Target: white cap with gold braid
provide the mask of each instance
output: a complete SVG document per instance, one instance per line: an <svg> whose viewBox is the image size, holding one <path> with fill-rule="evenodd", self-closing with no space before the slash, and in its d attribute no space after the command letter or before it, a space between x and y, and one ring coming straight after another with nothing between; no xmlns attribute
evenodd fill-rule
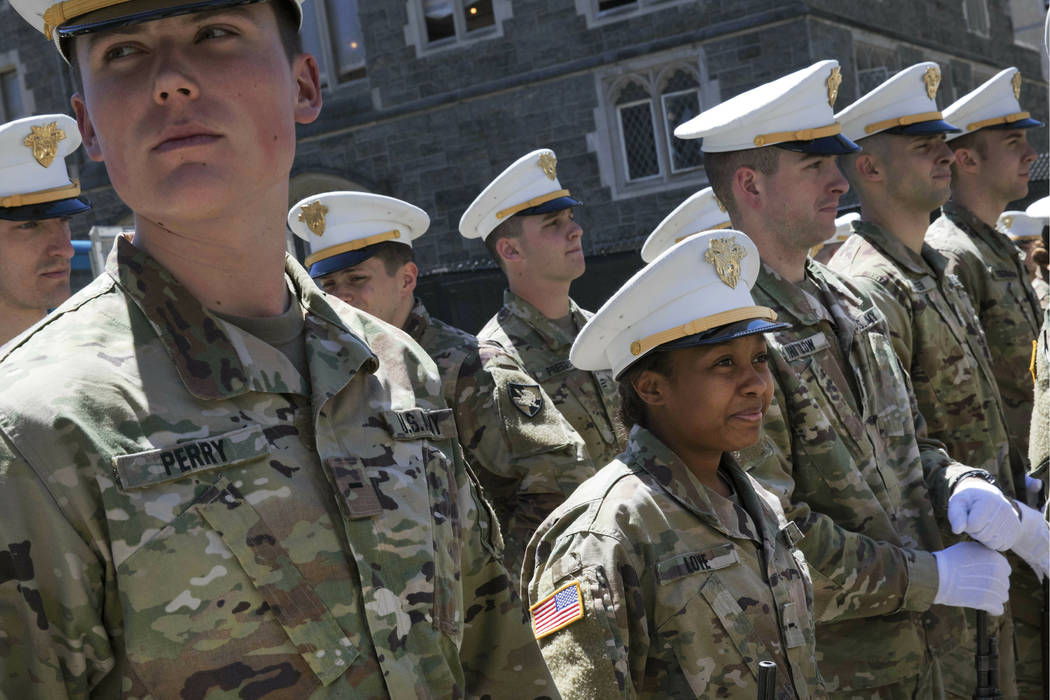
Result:
<svg viewBox="0 0 1050 700"><path fill-rule="evenodd" d="M540 149L522 156L497 176L469 206L462 216L459 225L460 234L466 238L479 238L483 240L498 226L512 216L539 214L566 209L580 204L560 183L557 176L557 158L551 149Z"/></svg>
<svg viewBox="0 0 1050 700"><path fill-rule="evenodd" d="M776 315L770 308L756 305L750 292L759 272L760 260L757 248L745 234L730 228L691 236L671 247L635 274L601 307L582 329L570 351L570 360L578 368L591 371L610 368L617 377L633 363L651 351L727 341L737 337L776 330L787 326L775 323Z"/></svg>
<svg viewBox="0 0 1050 700"><path fill-rule="evenodd" d="M961 132L947 135L947 141L984 128L1007 129L1025 129L1043 125L1039 121L1031 118L1029 112L1022 110L1019 100L1022 82L1022 77L1017 68L1011 67L1000 72L972 91L957 100L944 110L944 118L961 128Z"/></svg>
<svg viewBox="0 0 1050 700"><path fill-rule="evenodd" d="M337 191L310 196L295 204L288 212L287 221L289 227L296 235L310 243L311 251L305 262L312 278L317 278L364 261L373 255L377 244L389 242L412 246L412 241L426 233L431 219L423 209L395 198L371 193Z"/></svg>
<svg viewBox="0 0 1050 700"><path fill-rule="evenodd" d="M703 138L702 150L707 153L736 151L775 145L804 152L830 155L854 152L860 149L853 142L841 135L842 127L835 121L833 109L842 80L841 70L837 61L825 60L738 95L707 110L675 128L674 135L681 139Z"/></svg>
<svg viewBox="0 0 1050 700"><path fill-rule="evenodd" d="M50 114L24 118L0 125L0 218L21 220L52 218L70 215L91 208L79 198L80 184L70 178L65 158L77 150L82 140L75 120L64 114Z"/></svg>
<svg viewBox="0 0 1050 700"><path fill-rule="evenodd" d="M1012 210L1006 210L999 216L996 228L1003 232L1014 242L1020 242L1031 239L1041 239L1043 229L1050 221L1046 216L1031 216L1026 211Z"/></svg>
<svg viewBox="0 0 1050 700"><path fill-rule="evenodd" d="M881 132L888 131L899 134L934 134L959 132L958 128L946 122L936 104L935 98L941 81L941 72L937 63L927 61L910 66L902 70L835 115L837 121L842 124L844 134L855 142Z"/></svg>
<svg viewBox="0 0 1050 700"><path fill-rule="evenodd" d="M725 208L715 195L710 186L689 197L677 207L654 229L641 248L641 257L646 262L651 262L668 248L690 236L714 229L722 229L730 227L730 220Z"/></svg>

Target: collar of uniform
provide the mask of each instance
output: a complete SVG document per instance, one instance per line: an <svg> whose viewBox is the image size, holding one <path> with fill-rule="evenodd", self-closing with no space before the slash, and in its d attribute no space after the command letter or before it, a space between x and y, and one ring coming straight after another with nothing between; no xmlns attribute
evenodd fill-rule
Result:
<svg viewBox="0 0 1050 700"><path fill-rule="evenodd" d="M417 297L415 297L413 306L409 314L403 329L410 337L418 343L431 323L431 318L422 301Z"/></svg>
<svg viewBox="0 0 1050 700"><path fill-rule="evenodd" d="M1005 255L1013 254L1016 247L1008 237L985 223L969 210L956 202L950 200L941 207L943 215L955 223L969 234L976 236L1001 253Z"/></svg>
<svg viewBox="0 0 1050 700"><path fill-rule="evenodd" d="M127 236L119 236L107 263L107 272L143 313L164 346L187 390L196 397L206 400L226 399L252 391L275 391L271 378L255 359L243 357L237 348L245 346L228 333L229 324L222 324L200 304L172 275L147 253L135 247ZM341 364L340 386L373 356L367 346L353 335L315 287L304 270L293 261L286 261L286 271L296 289L296 301L307 309L307 332L340 342L340 349L327 360ZM316 388L319 379L313 376L316 362L310 361L311 377ZM308 361L313 353L308 347ZM293 392L304 387L292 387Z"/></svg>
<svg viewBox="0 0 1050 700"><path fill-rule="evenodd" d="M778 315L778 320L796 326L813 326L824 317L819 307L814 308L807 294L797 285L785 279L763 261L752 293L756 296L756 303L764 304L774 309ZM809 271L807 261L807 276Z"/></svg>
<svg viewBox="0 0 1050 700"><path fill-rule="evenodd" d="M903 268L908 272L917 275L928 275L930 271L922 256L918 255L890 233L873 222L862 220L857 220L852 225L854 233L859 235L897 265ZM924 248L928 247L924 243Z"/></svg>
<svg viewBox="0 0 1050 700"><path fill-rule="evenodd" d="M732 538L761 539L763 534L744 531L737 522L728 523L721 520L712 506L705 487L673 451L645 428L635 425L631 431L623 459L624 463L636 465L645 471L668 493L688 509L720 531ZM738 494L740 504L747 510L756 524L765 519L755 517L756 508L761 508L747 484L747 478L729 453L724 453L721 465L728 473Z"/></svg>
<svg viewBox="0 0 1050 700"><path fill-rule="evenodd" d="M506 288L504 292L504 307L511 313L519 318L538 333L547 345L553 349L573 345L574 338L567 334L532 305ZM587 318L575 302L570 298L570 311L578 330L587 322Z"/></svg>

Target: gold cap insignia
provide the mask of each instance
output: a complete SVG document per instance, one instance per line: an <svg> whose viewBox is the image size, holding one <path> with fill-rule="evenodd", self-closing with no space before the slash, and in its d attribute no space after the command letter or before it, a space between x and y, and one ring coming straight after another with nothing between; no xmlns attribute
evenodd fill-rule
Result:
<svg viewBox="0 0 1050 700"><path fill-rule="evenodd" d="M941 74L938 68L934 67L929 67L924 74L922 79L925 85L927 94L930 99L934 99L936 95L941 79Z"/></svg>
<svg viewBox="0 0 1050 700"><path fill-rule="evenodd" d="M709 244L709 249L705 254L705 261L714 265L718 275L723 282L732 288L736 286L742 273L742 268L740 261L747 255L747 251L731 237L712 239Z"/></svg>
<svg viewBox="0 0 1050 700"><path fill-rule="evenodd" d="M839 67L834 67L826 82L828 94L829 105L833 108L837 99L838 91L842 81L841 71Z"/></svg>
<svg viewBox="0 0 1050 700"><path fill-rule="evenodd" d="M548 153L544 153L539 156L538 163L540 167L548 178L552 181L556 179L556 166L557 162L556 157Z"/></svg>
<svg viewBox="0 0 1050 700"><path fill-rule="evenodd" d="M306 223L310 231L316 235L322 236L325 231L326 224L325 217L329 210L321 201L315 201L301 208L299 215L298 220Z"/></svg>
<svg viewBox="0 0 1050 700"><path fill-rule="evenodd" d="M724 213L728 213L724 205L723 204L717 196L713 198L719 210Z"/></svg>
<svg viewBox="0 0 1050 700"><path fill-rule="evenodd" d="M1012 216L1006 216L1001 219L1004 228L1008 229L1012 226L1014 217Z"/></svg>
<svg viewBox="0 0 1050 700"><path fill-rule="evenodd" d="M1015 99L1019 99L1020 95L1020 89L1022 81L1022 77L1019 71L1014 74L1014 75L1011 81L1014 95Z"/></svg>
<svg viewBox="0 0 1050 700"><path fill-rule="evenodd" d="M58 142L66 138L65 132L57 127L57 121L43 126L31 126L31 134L25 137L23 145L31 149L35 159L42 167L46 168L50 166L56 157Z"/></svg>

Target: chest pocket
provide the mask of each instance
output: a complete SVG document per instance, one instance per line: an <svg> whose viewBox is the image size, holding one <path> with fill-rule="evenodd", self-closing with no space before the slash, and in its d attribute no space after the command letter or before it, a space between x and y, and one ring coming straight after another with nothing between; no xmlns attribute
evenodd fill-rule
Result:
<svg viewBox="0 0 1050 700"><path fill-rule="evenodd" d="M342 550L320 498L316 483L303 467L306 451L291 425L268 428L252 425L231 432L113 458L114 473L123 488L106 490L114 500L105 506L124 615L127 655L136 675L158 696L174 693L171 678L185 679L184 693L195 695L189 686L197 683L202 697L212 685L230 683L223 671L238 677L237 683L279 676L305 688L331 684L360 656L361 630L345 631L304 574L304 567L341 567L338 575L331 570L315 577L326 580L349 577ZM213 669L216 659L244 659L240 666L217 670L214 678L187 675L186 669Z"/></svg>
<svg viewBox="0 0 1050 700"><path fill-rule="evenodd" d="M878 428L883 437L898 438L909 435L913 432L910 398L906 389L907 381L899 359L892 345L885 319L873 309L868 309L860 318L854 334L851 356L857 363L866 396L867 412L874 417Z"/></svg>

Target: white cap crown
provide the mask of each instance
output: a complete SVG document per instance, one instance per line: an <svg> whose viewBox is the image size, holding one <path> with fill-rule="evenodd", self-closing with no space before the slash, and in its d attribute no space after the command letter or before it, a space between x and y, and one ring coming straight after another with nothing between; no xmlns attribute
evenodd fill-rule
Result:
<svg viewBox="0 0 1050 700"><path fill-rule="evenodd" d="M690 236L714 229L722 229L730 227L730 220L725 208L715 195L711 187L707 187L686 199L663 220L648 237L641 250L641 257L646 262L651 262L668 248Z"/></svg>
<svg viewBox="0 0 1050 700"><path fill-rule="evenodd" d="M0 125L0 206L12 207L73 197L79 195L79 185L70 179L65 159L79 147L81 138L75 119L62 114L32 116Z"/></svg>
<svg viewBox="0 0 1050 700"><path fill-rule="evenodd" d="M938 64L928 61L905 68L841 111L835 117L842 125L844 134L854 141L897 127L906 127L916 124L941 121L943 116L936 104L935 98L941 81L941 72ZM942 133L950 132L950 128L942 128Z"/></svg>
<svg viewBox="0 0 1050 700"><path fill-rule="evenodd" d="M1010 67L1000 72L972 91L957 100L943 111L945 119L955 124L963 130L959 133L949 135L948 140L988 127L1015 125L1019 128L1041 125L1036 121L1031 119L1030 114L1021 108L1019 101L1022 78L1018 68Z"/></svg>

